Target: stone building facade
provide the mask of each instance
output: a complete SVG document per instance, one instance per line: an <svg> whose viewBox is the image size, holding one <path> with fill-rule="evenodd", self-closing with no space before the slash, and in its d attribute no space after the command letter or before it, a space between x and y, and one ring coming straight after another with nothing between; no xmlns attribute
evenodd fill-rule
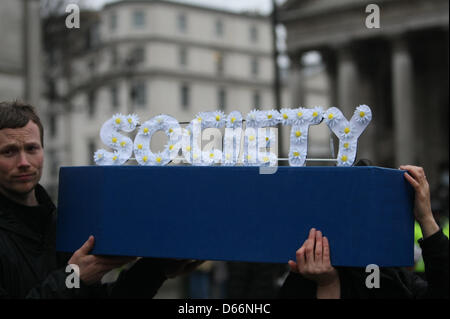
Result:
<svg viewBox="0 0 450 319"><path fill-rule="evenodd" d="M346 117L350 118L355 107L361 104L370 105L374 113L372 122L360 138L358 158L370 158L376 165L396 168L401 164L409 163L424 166L431 182L437 182L440 168L448 164L448 110L449 106L448 87L448 48L449 2L445 0L380 0L376 1L356 0L287 0L280 11L280 20L287 28L287 50L291 60L292 76L297 88L294 92L293 103L300 104L307 91L301 81L303 69L300 59L305 52L314 51L320 52L324 63L331 104L340 108ZM366 19L375 11L367 9L368 4L376 4L379 9L380 28L367 28Z"/></svg>

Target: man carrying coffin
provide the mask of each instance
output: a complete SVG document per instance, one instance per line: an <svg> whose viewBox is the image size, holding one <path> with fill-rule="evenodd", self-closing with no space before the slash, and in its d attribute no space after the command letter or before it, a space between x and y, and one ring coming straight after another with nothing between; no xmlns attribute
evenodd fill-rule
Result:
<svg viewBox="0 0 450 319"><path fill-rule="evenodd" d="M0 107L0 298L128 298L152 298L166 279L193 269L200 263L192 261L172 261L156 259L127 257L98 256L90 254L95 242L94 236L90 236L84 244L73 255L55 252L56 228L56 208L44 189L39 183L42 173L44 157L43 148L43 127L32 106L15 102L1 102ZM127 270L123 270L115 283L101 284L102 276L111 270L122 266L135 260L134 265Z"/></svg>

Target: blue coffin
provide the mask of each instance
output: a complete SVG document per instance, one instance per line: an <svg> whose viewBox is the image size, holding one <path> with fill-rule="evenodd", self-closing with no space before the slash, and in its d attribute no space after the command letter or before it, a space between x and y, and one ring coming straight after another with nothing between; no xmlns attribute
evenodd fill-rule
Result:
<svg viewBox="0 0 450 319"><path fill-rule="evenodd" d="M295 252L303 243L312 227L320 230L329 238L332 264L336 266L366 266L373 263L382 266L409 266L413 264L414 226L413 213L413 190L404 178L403 171L376 167L279 167L275 174L259 174L258 167L204 167L182 166L149 167L135 166L90 166L86 167L63 167L60 171L57 236L57 250L71 252L78 250L91 234L95 236L94 254L238 261L285 263L290 259L295 260Z"/></svg>

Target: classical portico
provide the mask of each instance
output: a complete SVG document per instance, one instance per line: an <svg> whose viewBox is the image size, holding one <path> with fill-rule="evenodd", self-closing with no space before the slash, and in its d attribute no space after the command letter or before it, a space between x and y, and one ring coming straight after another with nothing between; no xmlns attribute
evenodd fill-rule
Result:
<svg viewBox="0 0 450 319"><path fill-rule="evenodd" d="M296 62L307 51L320 51L330 85L329 90L331 103L341 109L347 118L351 117L353 109L360 104L369 104L374 114L372 122L360 138L358 158L369 158L378 166L396 167L400 164L409 163L424 166L431 176L436 173L440 163L448 161L448 14L449 4L447 0L381 0L375 1L353 0L287 0L280 11L280 20L287 28L287 48L298 83L302 66ZM372 3L380 8L380 28L367 28L366 19L372 12L366 12L366 6ZM302 95L300 84L298 90L292 94ZM292 101L301 101L301 97L295 95Z"/></svg>

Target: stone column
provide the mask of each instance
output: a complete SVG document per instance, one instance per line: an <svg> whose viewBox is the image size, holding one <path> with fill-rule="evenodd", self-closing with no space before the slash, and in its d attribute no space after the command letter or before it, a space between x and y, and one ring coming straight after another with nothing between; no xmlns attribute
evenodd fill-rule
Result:
<svg viewBox="0 0 450 319"><path fill-rule="evenodd" d="M413 93L413 76L412 61L407 42L405 38L395 38L392 42L392 84L394 127L394 145L396 165L407 164L414 164L415 156L414 116Z"/></svg>
<svg viewBox="0 0 450 319"><path fill-rule="evenodd" d="M291 98L292 108L303 106L304 102L304 86L302 74L301 54L295 54L290 57L291 61L290 79L289 83L290 83L289 87L291 94Z"/></svg>
<svg viewBox="0 0 450 319"><path fill-rule="evenodd" d="M41 68L41 41L40 6L39 1L35 0L26 0L24 3L24 20L25 22L23 38L24 42L24 46L25 82L25 98L27 102L32 104L38 108L40 108L41 88L42 77ZM40 110L42 114L47 110Z"/></svg>
<svg viewBox="0 0 450 319"><path fill-rule="evenodd" d="M339 48L337 52L337 100L338 104L337 106L343 113L346 118L350 119L356 106L358 106L359 98L359 75L357 63L351 46L347 44Z"/></svg>

